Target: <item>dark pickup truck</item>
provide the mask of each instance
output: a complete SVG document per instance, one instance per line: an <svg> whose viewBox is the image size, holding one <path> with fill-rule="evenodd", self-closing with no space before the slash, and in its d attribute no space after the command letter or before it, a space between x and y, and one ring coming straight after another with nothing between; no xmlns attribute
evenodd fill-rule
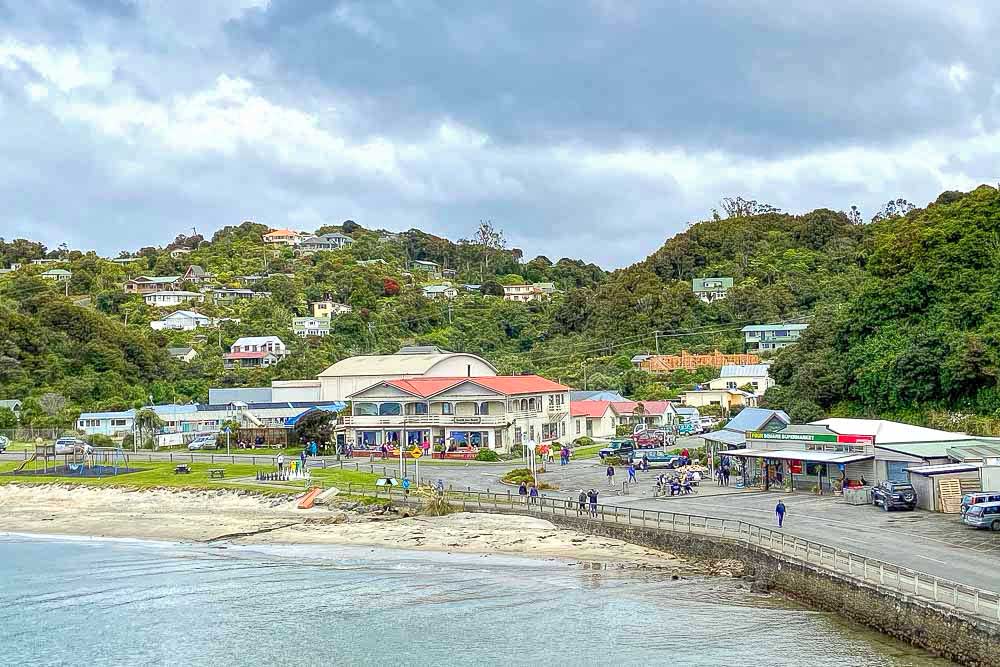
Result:
<svg viewBox="0 0 1000 667"><path fill-rule="evenodd" d="M607 457L612 456L618 456L623 458L627 458L637 449L634 441L630 439L613 439L608 447L603 448L599 450L599 456L602 460Z"/></svg>

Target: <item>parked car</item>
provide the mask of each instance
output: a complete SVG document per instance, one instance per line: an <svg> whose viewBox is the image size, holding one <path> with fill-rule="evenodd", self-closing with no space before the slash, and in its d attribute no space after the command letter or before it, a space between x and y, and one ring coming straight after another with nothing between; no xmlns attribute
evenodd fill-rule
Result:
<svg viewBox="0 0 1000 667"><path fill-rule="evenodd" d="M188 444L188 450L191 451L217 449L217 444L216 437L212 435L210 436L201 436L197 437Z"/></svg>
<svg viewBox="0 0 1000 667"><path fill-rule="evenodd" d="M1000 502L990 502L972 505L962 516L962 521L967 525L977 528L988 528L994 531L1000 531Z"/></svg>
<svg viewBox="0 0 1000 667"><path fill-rule="evenodd" d="M55 441L55 455L68 455L83 451L86 444L83 440L75 437L61 437Z"/></svg>
<svg viewBox="0 0 1000 667"><path fill-rule="evenodd" d="M886 511L896 509L915 510L917 499L915 490L910 483L889 480L885 480L872 488L872 505L880 506Z"/></svg>
<svg viewBox="0 0 1000 667"><path fill-rule="evenodd" d="M0 435L0 453L3 453L9 445L9 439L5 436Z"/></svg>
<svg viewBox="0 0 1000 667"><path fill-rule="evenodd" d="M970 507L978 504L1000 502L1000 491L993 491L989 492L979 492L964 495L961 502L961 515L964 516Z"/></svg>
<svg viewBox="0 0 1000 667"><path fill-rule="evenodd" d="M631 452L628 458L633 463L638 464L644 457L652 467L654 465L658 466L663 465L668 469L672 469L680 466L683 459L680 455L671 454L663 450L655 450L639 449Z"/></svg>
<svg viewBox="0 0 1000 667"><path fill-rule="evenodd" d="M718 424L720 420L714 417L708 416L704 416L699 419L699 424L703 432L704 431L709 431L713 428Z"/></svg>
<svg viewBox="0 0 1000 667"><path fill-rule="evenodd" d="M635 442L631 439L613 439L608 447L603 448L599 450L599 457L603 459L609 456L618 456L626 459L636 448Z"/></svg>

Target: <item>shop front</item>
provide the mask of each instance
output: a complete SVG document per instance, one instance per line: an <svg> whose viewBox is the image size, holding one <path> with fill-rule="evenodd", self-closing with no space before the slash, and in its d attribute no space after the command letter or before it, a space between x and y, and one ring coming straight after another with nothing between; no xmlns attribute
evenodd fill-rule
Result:
<svg viewBox="0 0 1000 667"><path fill-rule="evenodd" d="M846 487L861 486L863 481L870 483L873 455L861 454L845 454L834 452L813 452L789 450L760 450L743 449L724 452L722 456L737 459L736 473L745 487L756 487L764 490L777 489L792 489L826 493L839 492Z"/></svg>

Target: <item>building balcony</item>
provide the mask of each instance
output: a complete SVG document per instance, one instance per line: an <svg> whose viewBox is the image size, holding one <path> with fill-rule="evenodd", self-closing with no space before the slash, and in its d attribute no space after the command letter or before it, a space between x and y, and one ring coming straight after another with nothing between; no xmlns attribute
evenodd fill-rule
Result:
<svg viewBox="0 0 1000 667"><path fill-rule="evenodd" d="M395 428L429 426L465 426L469 425L490 426L506 426L508 422L508 417L489 415L462 416L456 415L421 415L377 416L364 416L348 415L340 418L340 423L345 426L355 428L368 428L391 427Z"/></svg>

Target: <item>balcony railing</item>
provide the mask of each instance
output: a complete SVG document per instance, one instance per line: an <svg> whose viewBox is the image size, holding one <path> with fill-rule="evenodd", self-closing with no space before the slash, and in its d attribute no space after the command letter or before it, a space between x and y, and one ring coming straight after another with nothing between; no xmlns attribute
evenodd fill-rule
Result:
<svg viewBox="0 0 1000 667"><path fill-rule="evenodd" d="M508 418L503 416L483 415L468 416L456 415L409 415L387 416L366 416L348 415L340 418L340 423L345 426L357 428L368 427L398 427L421 426L463 426L468 425L491 426L505 426L508 422Z"/></svg>

